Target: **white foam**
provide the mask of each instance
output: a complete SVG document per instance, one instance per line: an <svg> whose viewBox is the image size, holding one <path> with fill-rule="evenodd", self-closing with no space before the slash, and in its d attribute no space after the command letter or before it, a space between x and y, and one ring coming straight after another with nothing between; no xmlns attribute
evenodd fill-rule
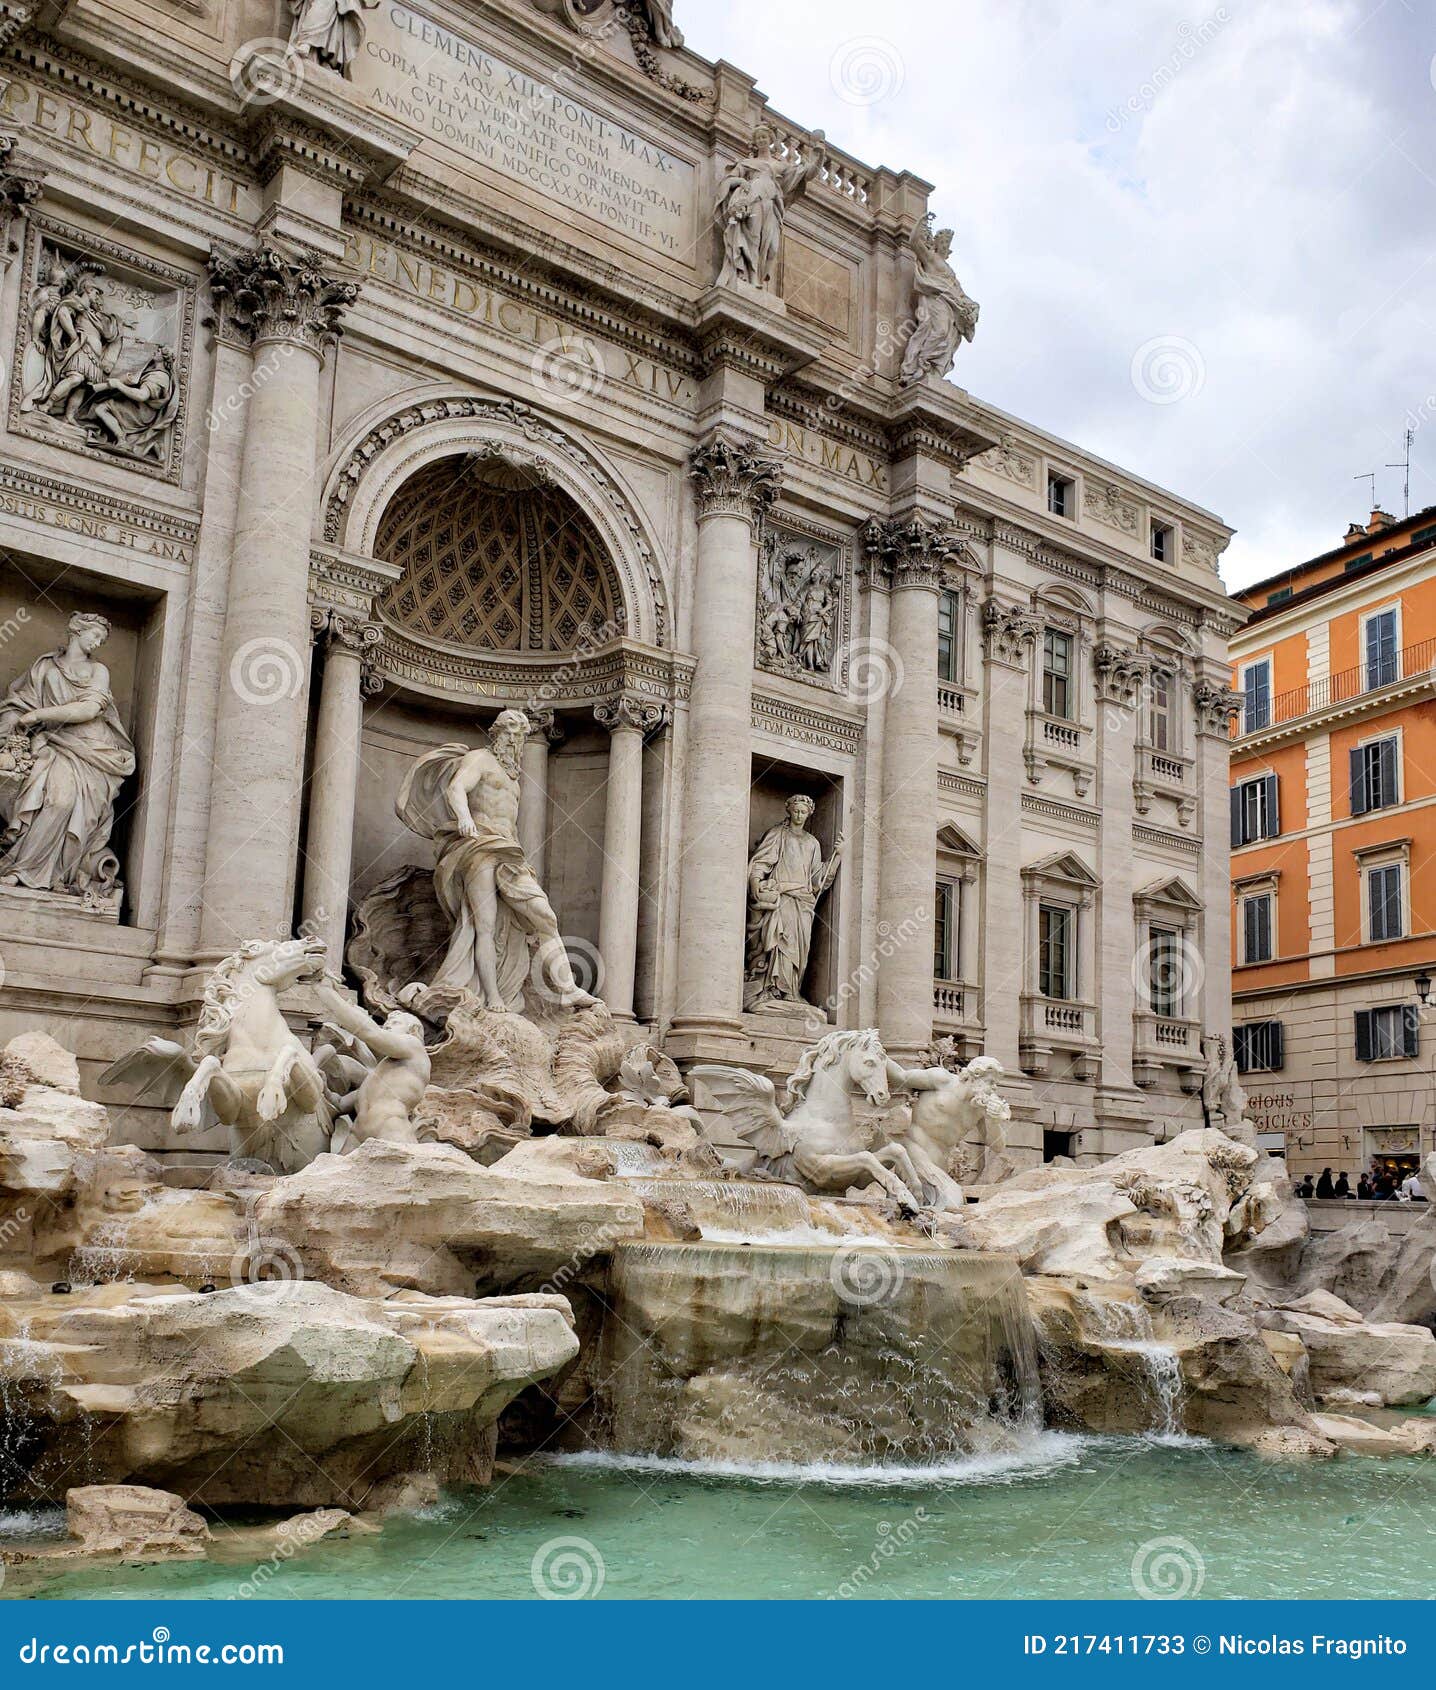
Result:
<svg viewBox="0 0 1436 1690"><path fill-rule="evenodd" d="M811 1483L839 1487L942 1487L1002 1483L1045 1474L1077 1464L1094 1440L1084 1435L1045 1431L1028 1435L1013 1449L952 1457L928 1463L907 1463L848 1465L835 1462L750 1462L710 1459L692 1461L674 1457L593 1451L544 1456L543 1464L600 1470L642 1472L682 1477L731 1479L749 1482Z"/></svg>

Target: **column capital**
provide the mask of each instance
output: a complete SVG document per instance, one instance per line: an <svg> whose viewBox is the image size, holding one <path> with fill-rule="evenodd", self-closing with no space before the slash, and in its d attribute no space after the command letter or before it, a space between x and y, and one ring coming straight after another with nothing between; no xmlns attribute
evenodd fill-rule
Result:
<svg viewBox="0 0 1436 1690"><path fill-rule="evenodd" d="M39 201L44 191L44 182L41 176L20 169L16 156L17 138L11 135L0 134L0 268L6 264L11 253L9 234L15 220L24 216L30 206Z"/></svg>
<svg viewBox="0 0 1436 1690"><path fill-rule="evenodd" d="M1136 651L1102 642L1094 649L1092 657L1098 701L1134 708L1138 702L1143 685L1152 669L1150 658Z"/></svg>
<svg viewBox="0 0 1436 1690"><path fill-rule="evenodd" d="M646 734L665 724L671 715L667 704L624 696L594 705L594 715L599 724L612 732L622 729L630 729Z"/></svg>
<svg viewBox="0 0 1436 1690"><path fill-rule="evenodd" d="M382 629L380 625L331 608L316 608L311 611L311 626L315 635L328 649L337 648L362 658L371 655L382 639Z"/></svg>
<svg viewBox="0 0 1436 1690"><path fill-rule="evenodd" d="M1232 725L1239 718L1243 701L1241 694L1228 687L1200 679L1193 685L1192 694L1198 732L1225 739L1229 737Z"/></svg>
<svg viewBox="0 0 1436 1690"><path fill-rule="evenodd" d="M219 334L249 346L276 340L306 348L322 358L326 347L342 333L342 312L358 298L359 283L327 274L319 257L304 251L289 255L274 247L267 246L232 254L213 253L209 261L211 292L218 308Z"/></svg>
<svg viewBox="0 0 1436 1690"><path fill-rule="evenodd" d="M540 735L551 745L557 745L564 737L564 729L554 710L546 707L531 707L525 709L524 713L530 725L530 734L534 736Z"/></svg>
<svg viewBox="0 0 1436 1690"><path fill-rule="evenodd" d="M964 562L964 541L930 519L916 515L907 518L871 519L862 530L862 545L868 561L869 577L873 585L898 590L911 588L937 591L948 568Z"/></svg>
<svg viewBox="0 0 1436 1690"><path fill-rule="evenodd" d="M699 521L711 515L735 515L757 526L776 499L781 487L781 461L753 438L721 427L708 436L693 452L689 466L696 487Z"/></svg>
<svg viewBox="0 0 1436 1690"><path fill-rule="evenodd" d="M987 661L1019 668L1026 663L1027 649L1035 642L1041 628L1040 620L1020 605L1005 605L990 598L984 607L983 622Z"/></svg>

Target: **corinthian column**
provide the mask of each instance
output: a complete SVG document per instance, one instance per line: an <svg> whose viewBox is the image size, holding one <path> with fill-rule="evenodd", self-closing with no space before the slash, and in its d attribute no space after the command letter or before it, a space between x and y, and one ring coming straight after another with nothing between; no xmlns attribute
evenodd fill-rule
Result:
<svg viewBox="0 0 1436 1690"><path fill-rule="evenodd" d="M751 773L751 704L756 581L755 537L764 513L778 494L780 465L746 437L720 428L695 451L690 465L697 496L698 535L693 608L693 646L697 661L691 692L687 749L675 1024L688 1031L738 1031L741 1021L746 874Z"/></svg>
<svg viewBox="0 0 1436 1690"><path fill-rule="evenodd" d="M308 586L311 521L317 494L315 475L320 373L325 346L339 333L341 310L358 294L355 284L333 280L310 255L288 256L269 248L211 261L211 287L220 312L219 335L246 341L252 350L236 518L219 674L213 781L200 939L202 959L224 954L245 939L287 932L291 926L307 711L310 629Z"/></svg>
<svg viewBox="0 0 1436 1690"><path fill-rule="evenodd" d="M888 625L893 683L886 700L880 815L881 861L878 888L878 1023L884 1043L899 1059L918 1055L931 1041L937 833L938 821L937 600L944 564L955 555L959 544L923 518L870 522L864 534L875 589L886 588L890 596Z"/></svg>
<svg viewBox="0 0 1436 1690"><path fill-rule="evenodd" d="M615 1017L633 1018L639 908L644 736L667 717L663 706L622 698L595 707L596 720L611 732L606 797L598 948L603 962L603 998Z"/></svg>
<svg viewBox="0 0 1436 1690"><path fill-rule="evenodd" d="M313 770L310 787L303 884L303 917L307 931L325 940L331 966L337 974L342 964L352 864L355 805L360 769L364 660L382 639L380 627L331 611L315 611L312 621L325 647L317 717Z"/></svg>

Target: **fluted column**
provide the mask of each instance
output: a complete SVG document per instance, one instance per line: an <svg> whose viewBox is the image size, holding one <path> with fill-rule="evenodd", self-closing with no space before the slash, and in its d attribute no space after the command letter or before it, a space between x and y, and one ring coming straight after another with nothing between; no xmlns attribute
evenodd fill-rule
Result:
<svg viewBox="0 0 1436 1690"><path fill-rule="evenodd" d="M381 640L380 627L331 611L316 611L312 621L325 649L317 715L313 771L310 787L303 881L303 918L306 931L324 939L332 968L338 973L342 963L352 865L355 806L361 759L362 695L365 688L364 659Z"/></svg>
<svg viewBox="0 0 1436 1690"><path fill-rule="evenodd" d="M664 721L667 711L660 705L622 698L595 707L596 720L610 731L610 749L606 794L599 932L599 949L603 964L602 997L615 1017L633 1018L640 891L644 735Z"/></svg>
<svg viewBox="0 0 1436 1690"><path fill-rule="evenodd" d="M957 543L925 519L871 522L863 534L876 586L885 586L890 596L888 627L894 681L886 701L880 826L882 850L878 890L878 1023L885 1045L899 1059L917 1055L930 1044L932 1029L932 978L938 813L937 601L944 565L957 551Z"/></svg>
<svg viewBox="0 0 1436 1690"><path fill-rule="evenodd" d="M521 845L541 884L545 883L547 864L548 814L548 771L550 747L561 737L554 711L545 707L526 710L531 727L521 754L518 830Z"/></svg>
<svg viewBox="0 0 1436 1690"><path fill-rule="evenodd" d="M690 465L697 496L698 533L692 626L697 665L690 691L680 895L680 944L675 1011L676 1026L697 1031L737 1031L741 1025L745 897L751 764L751 708L756 579L755 539L764 513L778 495L779 463L741 434L720 428L695 451Z"/></svg>
<svg viewBox="0 0 1436 1690"><path fill-rule="evenodd" d="M358 287L326 276L313 257L265 249L211 261L211 285L220 316L219 334L248 341L253 353L218 689L219 701L200 943L203 958L224 954L244 940L290 931L307 714L310 625L308 594L310 530L314 503L320 372L325 346L338 334L341 309L355 298Z"/></svg>

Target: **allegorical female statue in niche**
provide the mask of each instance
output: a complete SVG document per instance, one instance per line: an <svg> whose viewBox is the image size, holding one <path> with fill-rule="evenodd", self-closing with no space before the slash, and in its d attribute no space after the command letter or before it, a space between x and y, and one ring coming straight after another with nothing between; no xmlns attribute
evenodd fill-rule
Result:
<svg viewBox="0 0 1436 1690"><path fill-rule="evenodd" d="M787 799L785 820L769 829L760 840L748 866L749 899L744 1009L803 1007L802 985L809 959L817 900L830 889L840 865L843 841L839 838L825 865L819 842L806 828L815 808L812 798L799 794Z"/></svg>
<svg viewBox="0 0 1436 1690"><path fill-rule="evenodd" d="M0 700L0 739L20 732L29 738L28 767L16 786L0 787L0 806L6 813L6 826L0 842L0 884L103 897L114 892L119 863L109 848L117 793L136 765L134 747L118 715L107 668L93 656L111 632L106 617L80 612L70 619L66 647L37 659Z"/></svg>

